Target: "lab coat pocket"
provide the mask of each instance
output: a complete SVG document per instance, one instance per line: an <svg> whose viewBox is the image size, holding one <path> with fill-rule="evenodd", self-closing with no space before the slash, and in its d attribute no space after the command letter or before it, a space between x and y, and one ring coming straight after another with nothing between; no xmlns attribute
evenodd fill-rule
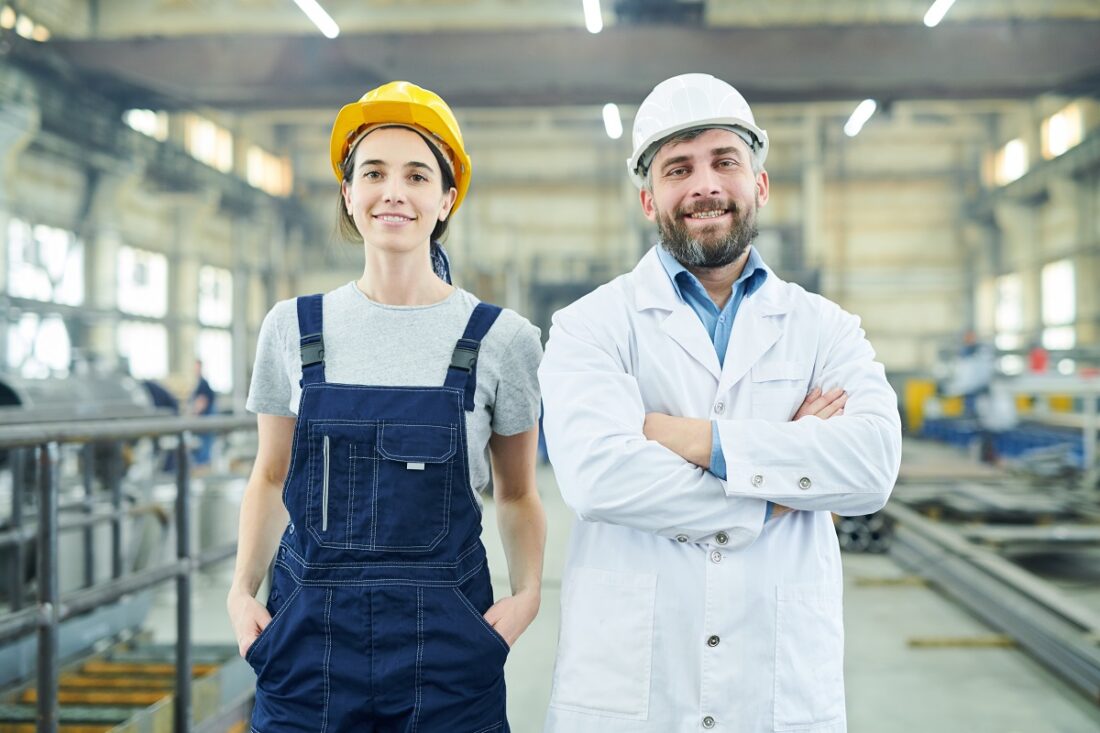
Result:
<svg viewBox="0 0 1100 733"><path fill-rule="evenodd" d="M789 421L805 399L811 374L811 366L808 362L792 361L761 361L753 366L750 374L752 394L752 418L783 422Z"/></svg>
<svg viewBox="0 0 1100 733"><path fill-rule="evenodd" d="M563 589L561 626L551 705L558 708L632 720L647 720L653 647L653 626L657 576L652 574L624 573L582 567L574 570Z"/></svg>
<svg viewBox="0 0 1100 733"><path fill-rule="evenodd" d="M843 677L843 633L841 590L830 584L778 586L777 590L774 709L774 731L808 731L843 720L845 713Z"/></svg>

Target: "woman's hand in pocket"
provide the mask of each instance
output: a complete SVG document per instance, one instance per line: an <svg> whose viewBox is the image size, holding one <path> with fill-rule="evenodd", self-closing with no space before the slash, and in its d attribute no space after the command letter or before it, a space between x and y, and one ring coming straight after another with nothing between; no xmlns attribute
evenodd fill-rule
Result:
<svg viewBox="0 0 1100 733"><path fill-rule="evenodd" d="M248 650L263 630L271 622L271 616L265 607L250 594L234 587L230 592L227 599L227 607L230 619L233 626L238 645L239 654L243 657L247 654Z"/></svg>
<svg viewBox="0 0 1100 733"><path fill-rule="evenodd" d="M541 594L537 591L521 591L515 595L503 598L492 605L485 613L485 619L507 643L511 647L532 622L537 614L541 601Z"/></svg>

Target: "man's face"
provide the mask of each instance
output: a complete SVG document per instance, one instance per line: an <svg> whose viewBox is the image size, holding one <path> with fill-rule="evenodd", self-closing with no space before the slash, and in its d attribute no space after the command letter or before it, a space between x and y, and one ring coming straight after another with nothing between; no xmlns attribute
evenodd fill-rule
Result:
<svg viewBox="0 0 1100 733"><path fill-rule="evenodd" d="M766 172L753 174L751 150L738 135L728 130L710 129L691 140L666 143L657 153L651 166L652 192L642 189L641 202L646 217L657 223L662 243L675 258L686 266L707 268L722 267L735 261L743 255L757 234L756 211L768 201L768 180Z"/></svg>

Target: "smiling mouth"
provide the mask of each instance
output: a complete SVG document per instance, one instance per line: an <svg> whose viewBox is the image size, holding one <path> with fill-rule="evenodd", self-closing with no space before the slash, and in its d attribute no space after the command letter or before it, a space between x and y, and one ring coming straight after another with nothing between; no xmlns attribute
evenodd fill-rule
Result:
<svg viewBox="0 0 1100 733"><path fill-rule="evenodd" d="M683 218L696 221L704 221L716 219L730 213L729 209L713 209L705 211L690 212L683 215Z"/></svg>
<svg viewBox="0 0 1100 733"><path fill-rule="evenodd" d="M413 221L413 218L401 215L391 214L382 214L380 215L374 215L373 218L386 223L400 224Z"/></svg>

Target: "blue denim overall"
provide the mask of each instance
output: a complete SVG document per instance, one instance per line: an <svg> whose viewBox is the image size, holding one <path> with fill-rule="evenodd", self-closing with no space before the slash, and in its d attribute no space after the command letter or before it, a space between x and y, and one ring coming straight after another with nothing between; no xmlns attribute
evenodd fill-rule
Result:
<svg viewBox="0 0 1100 733"><path fill-rule="evenodd" d="M465 412L472 411L478 348L501 309L484 303L477 305L454 351L443 387L384 387L326 383L324 376L321 295L297 299L303 379L290 468L282 497L291 518L277 551L268 608L273 618L245 655L258 674L252 729L261 733L292 731L315 733L485 733L506 730L504 667L508 645L482 616L493 601L484 548L480 541L481 512L469 481Z"/></svg>

